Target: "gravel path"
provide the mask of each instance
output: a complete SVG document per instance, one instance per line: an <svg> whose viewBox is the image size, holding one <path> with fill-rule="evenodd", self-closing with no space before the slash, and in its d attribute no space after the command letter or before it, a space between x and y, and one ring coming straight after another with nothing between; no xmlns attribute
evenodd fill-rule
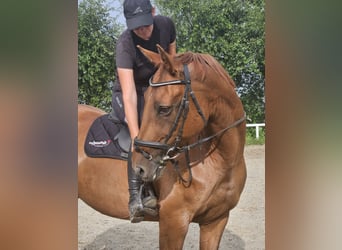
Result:
<svg viewBox="0 0 342 250"><path fill-rule="evenodd" d="M223 250L229 249L238 250L254 250L265 249L265 145L253 145L245 147L245 155L247 166L247 178L246 185L239 203L231 212L228 224L221 240L220 249ZM136 224L132 224L128 221L114 218L104 215L87 206L84 202L78 199L78 250L125 250L158 249L158 239L159 231L157 222L143 222ZM193 249L199 249L199 228L197 224L191 224L184 245L184 250Z"/></svg>

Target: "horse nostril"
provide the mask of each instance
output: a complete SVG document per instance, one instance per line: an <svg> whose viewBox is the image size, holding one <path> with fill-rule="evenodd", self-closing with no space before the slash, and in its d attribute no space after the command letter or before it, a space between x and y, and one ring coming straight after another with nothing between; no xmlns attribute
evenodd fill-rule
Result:
<svg viewBox="0 0 342 250"><path fill-rule="evenodd" d="M142 167L137 167L137 174L141 176L143 176L145 171L144 170Z"/></svg>

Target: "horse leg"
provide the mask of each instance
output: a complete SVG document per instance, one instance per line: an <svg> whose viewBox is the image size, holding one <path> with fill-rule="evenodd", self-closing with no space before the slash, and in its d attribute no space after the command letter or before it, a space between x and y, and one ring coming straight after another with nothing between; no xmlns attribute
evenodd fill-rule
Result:
<svg viewBox="0 0 342 250"><path fill-rule="evenodd" d="M159 225L159 246L160 250L179 250L183 249L184 240L188 231L189 224L189 220L185 218L182 214L172 215L164 215L160 214Z"/></svg>
<svg viewBox="0 0 342 250"><path fill-rule="evenodd" d="M209 250L218 249L219 247L220 241L225 227L228 221L228 217L229 216L225 217L210 223L211 224L201 224L200 227L200 250Z"/></svg>

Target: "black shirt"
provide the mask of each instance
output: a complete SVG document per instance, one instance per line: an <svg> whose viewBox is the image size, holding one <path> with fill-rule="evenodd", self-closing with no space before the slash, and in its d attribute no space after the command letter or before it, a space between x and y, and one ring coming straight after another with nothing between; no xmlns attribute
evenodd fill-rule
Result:
<svg viewBox="0 0 342 250"><path fill-rule="evenodd" d="M151 37L148 41L142 39L137 36L133 31L129 30L125 30L121 35L118 40L116 48L116 62L117 68L133 69L134 79L137 89L148 86L148 81L151 76L155 73L156 69L147 59L140 51L135 45L139 45L146 49L157 52L156 44L159 44L164 50L168 51L170 43L174 42L176 38L176 32L175 27L173 22L170 18L162 16L154 16L154 25ZM116 80L119 82L119 79Z"/></svg>

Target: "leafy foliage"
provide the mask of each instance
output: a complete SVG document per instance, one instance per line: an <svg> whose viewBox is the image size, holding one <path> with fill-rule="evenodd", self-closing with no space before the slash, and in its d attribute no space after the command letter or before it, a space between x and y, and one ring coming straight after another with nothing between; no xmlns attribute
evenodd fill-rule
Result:
<svg viewBox="0 0 342 250"><path fill-rule="evenodd" d="M114 23L114 19L110 15L110 8L105 4L105 0L84 0L79 3L78 14L78 99L79 103L84 103L92 105L108 111L111 106L111 90L109 83L114 81L115 77L115 48L117 35L121 28L118 24Z"/></svg>
<svg viewBox="0 0 342 250"><path fill-rule="evenodd" d="M159 7L161 14L171 17L175 22L177 31L177 42L178 52L191 51L202 53L208 53L215 57L226 69L237 84L237 90L242 100L250 122L263 122L265 118L264 111L264 104L265 100L264 95L265 71L264 50L264 0L213 0L209 1L203 0L191 0L187 1L169 0L156 0L157 6Z"/></svg>
<svg viewBox="0 0 342 250"><path fill-rule="evenodd" d="M264 0L213 0L209 1L201 0L180 1L176 0L154 0L161 14L171 17L175 23L177 31L177 52L184 52L189 50L201 53L208 53L215 57L226 69L237 84L237 91L243 102L248 118L248 122L265 122L265 99L264 95L265 75L264 44L264 25L265 21L264 14ZM106 5L106 0L83 0L79 2L78 17L78 44L79 52L78 75L79 91L78 96L79 102L93 105L108 111L110 109L111 93L108 83L115 80L115 52L116 38L124 28L115 22L115 18L111 16L113 10Z"/></svg>

